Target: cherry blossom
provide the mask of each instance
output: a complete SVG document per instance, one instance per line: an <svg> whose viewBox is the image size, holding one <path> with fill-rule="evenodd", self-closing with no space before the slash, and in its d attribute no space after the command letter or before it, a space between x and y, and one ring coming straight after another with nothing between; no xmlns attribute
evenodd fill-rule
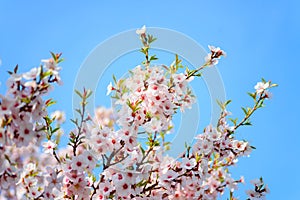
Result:
<svg viewBox="0 0 300 200"><path fill-rule="evenodd" d="M210 46L209 44L208 48L209 47L211 53L208 54L205 58L206 63L210 66L217 65L221 56L226 56L226 53L218 47Z"/></svg>
<svg viewBox="0 0 300 200"><path fill-rule="evenodd" d="M64 112L58 110L48 114L48 107L56 102L47 96L54 88L55 83L61 84L60 70L61 54L51 53L52 58L42 60L42 65L24 73L18 72L18 66L11 72L7 84L7 92L0 97L0 199L75 199L79 200L92 199L133 199L137 200L148 199L216 199L222 196L226 190L230 192L230 199L236 199L233 195L238 189L239 184L244 182L244 177L236 178L231 175L232 166L237 164L240 157L249 156L254 148L248 141L238 139L236 130L241 126L251 125L250 118L255 111L263 106L264 100L269 97L268 90L277 85L263 80L255 85L255 92L249 94L254 100L254 106L243 108L245 115L240 121L228 118L231 114L226 107L231 101L219 102L221 111L217 124L209 125L197 134L193 143L187 144L184 151L175 158L168 156L168 149L172 147L165 134L171 134L174 126L172 120L176 112L191 108L196 100L188 84L206 68L217 64L226 53L218 47L209 46L210 53L206 56L206 62L197 69L181 71L182 65L178 55L170 66L151 64L157 59L156 55L150 55L149 48L155 39L152 35L146 34L146 26L136 31L142 43L141 51L145 56L145 60L130 71L129 75L118 80L114 76L114 82L108 84L107 93L115 99L113 108L97 107L94 113L87 113L86 106L92 91L84 88L82 92L76 91L82 101L76 111L78 115L71 121L75 127L68 132L68 147L61 147L60 138L65 131L60 126L63 122L67 123ZM254 190L246 190L249 199L264 199L269 189L261 178L250 182L254 185Z"/></svg>
<svg viewBox="0 0 300 200"><path fill-rule="evenodd" d="M56 149L57 144L56 144L53 142L49 140L50 141L44 142L42 146L44 147L44 151L45 153L49 153L52 154L54 149L55 147Z"/></svg>
<svg viewBox="0 0 300 200"><path fill-rule="evenodd" d="M141 29L137 29L136 32L137 34L141 35L146 33L146 26L144 25Z"/></svg>
<svg viewBox="0 0 300 200"><path fill-rule="evenodd" d="M182 159L182 163L181 163L183 168L187 169L191 169L195 167L197 163L195 159L194 158L190 159L186 158L184 158Z"/></svg>
<svg viewBox="0 0 300 200"><path fill-rule="evenodd" d="M110 83L107 87L107 91L106 95L109 95L113 89L112 83L110 81Z"/></svg>
<svg viewBox="0 0 300 200"><path fill-rule="evenodd" d="M52 113L51 112L51 116L50 114L51 118L53 118L60 124L64 123L66 119L65 113L62 111L57 110L55 111Z"/></svg>
<svg viewBox="0 0 300 200"><path fill-rule="evenodd" d="M266 89L270 87L270 83L268 82L262 83L264 82L259 82L255 85L254 89L255 88L257 93L259 94L263 93Z"/></svg>

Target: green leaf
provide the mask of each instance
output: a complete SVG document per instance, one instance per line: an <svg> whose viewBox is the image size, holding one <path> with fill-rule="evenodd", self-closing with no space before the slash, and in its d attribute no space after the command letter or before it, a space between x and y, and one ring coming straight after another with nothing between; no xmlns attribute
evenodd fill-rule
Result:
<svg viewBox="0 0 300 200"><path fill-rule="evenodd" d="M14 69L14 73L16 74L18 70L18 64L17 64Z"/></svg>
<svg viewBox="0 0 300 200"><path fill-rule="evenodd" d="M249 119L246 119L248 120L244 122L243 125L248 125L246 126L252 125Z"/></svg>
<svg viewBox="0 0 300 200"><path fill-rule="evenodd" d="M229 119L236 127L237 123L238 118L232 119L234 118L229 118Z"/></svg>
<svg viewBox="0 0 300 200"><path fill-rule="evenodd" d="M82 94L77 90L75 90L75 93L81 98L83 98Z"/></svg>
<svg viewBox="0 0 300 200"><path fill-rule="evenodd" d="M68 145L72 147L73 147L73 146L72 142L69 142Z"/></svg>
<svg viewBox="0 0 300 200"><path fill-rule="evenodd" d="M116 99L120 99L120 98L117 94L113 96L110 96L111 98Z"/></svg>
<svg viewBox="0 0 300 200"><path fill-rule="evenodd" d="M11 162L8 155L4 154L5 159L8 161L9 161L10 164Z"/></svg>
<svg viewBox="0 0 300 200"><path fill-rule="evenodd" d="M193 76L200 77L202 76L202 73L200 72L193 74Z"/></svg>
<svg viewBox="0 0 300 200"><path fill-rule="evenodd" d="M196 152L195 158L197 163L201 160L202 154L200 155L197 153Z"/></svg>
<svg viewBox="0 0 300 200"><path fill-rule="evenodd" d="M81 110L79 109L75 109L76 112L81 115Z"/></svg>
<svg viewBox="0 0 300 200"><path fill-rule="evenodd" d="M271 84L270 88L273 87L278 87L278 84Z"/></svg>
<svg viewBox="0 0 300 200"><path fill-rule="evenodd" d="M217 100L216 101L220 108L223 108L223 105L221 101Z"/></svg>
<svg viewBox="0 0 300 200"><path fill-rule="evenodd" d="M225 110L228 104L231 103L231 100L228 100L223 103L221 101L217 100L217 104L219 105L222 110Z"/></svg>
<svg viewBox="0 0 300 200"><path fill-rule="evenodd" d="M233 193L234 192L230 191L230 200L234 200Z"/></svg>
<svg viewBox="0 0 300 200"><path fill-rule="evenodd" d="M89 88L86 93L86 99L90 97L92 94L92 92Z"/></svg>
<svg viewBox="0 0 300 200"><path fill-rule="evenodd" d="M62 58L59 58L61 59L58 59L57 63L60 63L64 61L66 59Z"/></svg>
<svg viewBox="0 0 300 200"><path fill-rule="evenodd" d="M115 85L117 85L117 80L114 74L113 73L113 77L112 77Z"/></svg>
<svg viewBox="0 0 300 200"><path fill-rule="evenodd" d="M52 71L48 71L44 72L41 76L41 80L42 79L51 75L52 75Z"/></svg>
<svg viewBox="0 0 300 200"><path fill-rule="evenodd" d="M187 66L185 71L188 76L190 73L190 71L188 67Z"/></svg>
<svg viewBox="0 0 300 200"><path fill-rule="evenodd" d="M153 35L148 34L147 37L147 39L149 44L155 41L157 38L154 38Z"/></svg>
<svg viewBox="0 0 300 200"><path fill-rule="evenodd" d="M165 142L164 145L170 145L172 143L170 142Z"/></svg>
<svg viewBox="0 0 300 200"><path fill-rule="evenodd" d="M260 180L263 184L263 177L260 177Z"/></svg>
<svg viewBox="0 0 300 200"><path fill-rule="evenodd" d="M160 146L160 142L156 140L153 142L153 146Z"/></svg>
<svg viewBox="0 0 300 200"><path fill-rule="evenodd" d="M69 120L74 123L76 125L78 125L78 119L75 120L71 119Z"/></svg>
<svg viewBox="0 0 300 200"><path fill-rule="evenodd" d="M141 145L140 147L141 151L143 155L145 155L145 151Z"/></svg>
<svg viewBox="0 0 300 200"><path fill-rule="evenodd" d="M243 107L241 107L245 115L249 114L248 113L247 110Z"/></svg>
<svg viewBox="0 0 300 200"><path fill-rule="evenodd" d="M50 51L50 53L54 61L58 60L57 59L55 53L54 53Z"/></svg>
<svg viewBox="0 0 300 200"><path fill-rule="evenodd" d="M263 100L258 103L258 108L264 107L264 106L263 102L264 104Z"/></svg>
<svg viewBox="0 0 300 200"><path fill-rule="evenodd" d="M95 175L93 173L91 176L93 182L97 182L95 181L97 180Z"/></svg>
<svg viewBox="0 0 300 200"><path fill-rule="evenodd" d="M134 110L134 109L129 99L127 99L126 104L132 109L130 110Z"/></svg>
<svg viewBox="0 0 300 200"><path fill-rule="evenodd" d="M232 102L230 101L232 100L227 100L224 104L225 107Z"/></svg>
<svg viewBox="0 0 300 200"><path fill-rule="evenodd" d="M147 185L148 181L146 180L142 180L136 184L136 187L141 187Z"/></svg>
<svg viewBox="0 0 300 200"><path fill-rule="evenodd" d="M56 132L61 128L59 127L56 128L51 131L52 134Z"/></svg>
<svg viewBox="0 0 300 200"><path fill-rule="evenodd" d="M149 47L142 47L140 51L141 52L145 54L147 54L147 53L149 49Z"/></svg>
<svg viewBox="0 0 300 200"><path fill-rule="evenodd" d="M45 104L47 107L48 107L57 103L57 102L51 99L50 99L46 101Z"/></svg>
<svg viewBox="0 0 300 200"><path fill-rule="evenodd" d="M151 61L153 60L157 60L159 59L155 56L157 55L152 55L154 56L151 56L149 60Z"/></svg>
<svg viewBox="0 0 300 200"><path fill-rule="evenodd" d="M256 100L256 93L252 93L248 92L247 94L253 99Z"/></svg>
<svg viewBox="0 0 300 200"><path fill-rule="evenodd" d="M30 98L26 97L27 98L22 98L21 101L27 104L29 104L31 102Z"/></svg>

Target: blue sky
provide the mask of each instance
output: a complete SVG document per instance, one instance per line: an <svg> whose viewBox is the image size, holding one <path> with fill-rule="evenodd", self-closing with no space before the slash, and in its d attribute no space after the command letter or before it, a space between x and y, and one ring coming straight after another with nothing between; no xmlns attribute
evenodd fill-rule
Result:
<svg viewBox="0 0 300 200"><path fill-rule="evenodd" d="M297 62L300 25L299 4L296 0L284 1L268 0L236 1L232 0L224 1L188 1L184 2L168 1L109 1L105 2L93 1L89 3L69 1L12 1L0 1L0 58L2 62L0 69L0 92L5 90L6 71L18 64L22 72L40 64L40 59L49 57L49 51L62 52L65 58L62 74L64 85L58 88L50 95L58 101L57 109L64 109L68 114L68 118L72 117L72 91L78 70L85 59L96 46L110 37L124 31L138 28L145 24L149 27L157 27L166 28L178 31L187 35L205 47L210 44L222 47L229 55L219 63L218 68L225 86L227 98L234 101L228 108L237 117L242 117L241 106L251 105L251 101L245 93L253 90L253 86L263 77L279 84L279 87L274 89L272 99L266 102L267 106L257 112L252 120L254 127L244 127L239 130L239 137L248 139L257 149L252 154L250 158L241 159L237 166L231 169L235 176L244 175L247 181L262 175L272 191L268 199L296 199L300 195L298 182L300 175L298 168L299 158L300 133L298 128L299 98L297 83L300 71ZM96 104L108 104L108 100L99 99ZM120 65L122 58L113 64ZM125 64L129 63L128 58L124 58ZM244 197L242 189L239 196ZM205 113L205 104L201 109ZM124 65L122 69L131 67Z"/></svg>

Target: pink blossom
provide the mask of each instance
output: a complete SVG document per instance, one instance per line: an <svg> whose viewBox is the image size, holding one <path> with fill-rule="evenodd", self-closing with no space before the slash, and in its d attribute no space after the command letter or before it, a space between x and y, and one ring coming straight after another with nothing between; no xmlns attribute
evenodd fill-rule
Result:
<svg viewBox="0 0 300 200"><path fill-rule="evenodd" d="M66 119L65 113L62 111L57 110L52 113L51 114L51 118L53 118L60 124L64 123Z"/></svg>
<svg viewBox="0 0 300 200"><path fill-rule="evenodd" d="M183 157L182 162L181 164L183 168L187 169L191 169L195 167L196 165L196 160L194 158L190 159L186 158L184 158Z"/></svg>
<svg viewBox="0 0 300 200"><path fill-rule="evenodd" d="M146 33L146 26L145 25L141 28L136 30L136 32L138 35L142 35Z"/></svg>
<svg viewBox="0 0 300 200"><path fill-rule="evenodd" d="M264 92L264 91L270 87L270 82L264 82L266 83L262 82L258 82L255 86L254 89L255 87L256 93L260 94Z"/></svg>
<svg viewBox="0 0 300 200"><path fill-rule="evenodd" d="M56 133L57 129L65 120L65 114L61 111L56 111L49 116L47 108L52 102L44 98L53 87L53 83L61 83L59 61L59 54L53 54L54 58L42 60L43 66L31 70L22 74L17 74L17 70L13 71L7 82L8 90L6 95L0 95L0 198L9 198L22 199L26 198L39 199L75 199L79 200L92 199L208 199L217 199L227 190L234 191L238 189L238 184L243 183L243 178L236 180L232 178L228 169L237 162L240 157L249 155L253 149L247 141L236 139L234 133L236 129L227 118L230 113L223 107L216 126L208 125L203 132L195 137L195 142L181 153L177 159L166 155L166 150L169 146L166 134L171 134L173 125L172 118L176 112L191 107L196 100L188 84L194 77L172 69L176 62L170 67L164 65L158 66L152 66L147 63L133 69L127 77L108 85L108 95L113 89L115 98L114 109L96 108L94 116L85 112L87 90L82 93L82 105L78 111L82 117L73 120L75 127L69 135L69 146L64 149L58 149L60 133ZM251 182L255 189L246 191L250 199L264 199L269 190L261 178ZM226 56L225 52L217 47L209 46L210 52L206 58L206 63L198 69L217 64L221 56ZM266 90L274 86L267 82L260 82L255 86L256 94L261 94L260 98L266 98L270 95ZM150 36L146 36L146 26L136 31L145 47ZM40 146L44 148L40 153ZM14 198L11 194L18 194ZM52 122L56 120L57 124Z"/></svg>
<svg viewBox="0 0 300 200"><path fill-rule="evenodd" d="M54 149L56 148L57 144L49 140L50 141L44 142L42 146L44 147L44 150L42 150L46 153L48 153L52 154Z"/></svg>
<svg viewBox="0 0 300 200"><path fill-rule="evenodd" d="M106 95L109 95L113 89L113 88L111 81L107 87L107 91Z"/></svg>

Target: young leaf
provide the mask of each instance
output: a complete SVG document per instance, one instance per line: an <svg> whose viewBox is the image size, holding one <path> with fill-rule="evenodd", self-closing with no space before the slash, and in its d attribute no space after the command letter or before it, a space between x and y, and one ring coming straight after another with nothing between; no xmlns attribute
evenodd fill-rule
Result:
<svg viewBox="0 0 300 200"><path fill-rule="evenodd" d="M115 85L117 85L117 80L114 74L113 76L113 80Z"/></svg>
<svg viewBox="0 0 300 200"><path fill-rule="evenodd" d="M14 69L14 73L16 74L18 70L18 64L17 64Z"/></svg>
<svg viewBox="0 0 300 200"><path fill-rule="evenodd" d="M253 93L248 92L248 94L252 99L256 100L256 93L255 92Z"/></svg>
<svg viewBox="0 0 300 200"><path fill-rule="evenodd" d="M48 107L57 103L57 102L51 99L48 99L45 103L46 106Z"/></svg>
<svg viewBox="0 0 300 200"><path fill-rule="evenodd" d="M249 114L248 113L246 109L247 108L241 107L245 115Z"/></svg>
<svg viewBox="0 0 300 200"><path fill-rule="evenodd" d="M82 94L77 90L75 90L75 93L81 98L83 98Z"/></svg>
<svg viewBox="0 0 300 200"><path fill-rule="evenodd" d="M150 57L150 61L159 59L155 56L157 55L154 55Z"/></svg>

